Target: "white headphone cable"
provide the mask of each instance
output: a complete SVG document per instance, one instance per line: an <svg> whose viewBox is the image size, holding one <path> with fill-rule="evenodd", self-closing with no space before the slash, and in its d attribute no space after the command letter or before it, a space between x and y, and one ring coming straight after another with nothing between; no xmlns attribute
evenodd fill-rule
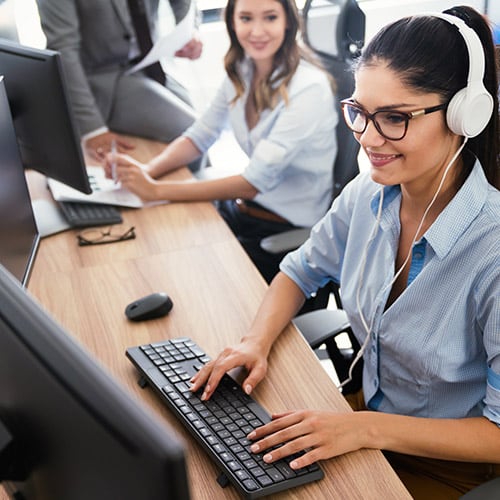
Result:
<svg viewBox="0 0 500 500"><path fill-rule="evenodd" d="M352 381L353 371L355 366L364 353L369 341L375 316L373 315L369 326L367 323L362 311L360 303L360 292L363 282L363 277L370 243L374 240L379 227L383 201L383 186L380 191L380 199L377 214L376 222L373 228L364 250L361 266L360 277L356 294L356 304L361 321L367 334L363 343L354 359L349 367L348 378L339 385L339 389L351 381ZM388 288L393 285L411 258L413 248L428 212L435 202L447 176L450 169L464 148L469 138L465 137L463 142L450 161L444 171L437 189L424 212L414 236L408 253L405 260L390 282L382 291L382 293Z"/></svg>
<svg viewBox="0 0 500 500"><path fill-rule="evenodd" d="M362 323L367 333L365 340L356 355L349 368L348 374L348 378L341 383L340 382L339 388L341 388L352 380L353 370L358 361L362 357L368 343L370 336L369 332L372 330L374 318L373 315L369 327L368 325L362 311L360 304L360 292L363 283L364 271L366 266L368 251L371 242L374 240L378 230L381 218L384 198L384 188L383 185L380 189L380 195L376 220L371 233L364 250L361 264L360 277L356 293L356 304L360 317Z"/></svg>

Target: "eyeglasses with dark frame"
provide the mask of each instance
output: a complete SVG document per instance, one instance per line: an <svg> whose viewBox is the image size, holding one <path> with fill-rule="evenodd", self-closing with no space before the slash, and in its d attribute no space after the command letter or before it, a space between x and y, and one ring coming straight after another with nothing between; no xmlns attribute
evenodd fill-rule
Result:
<svg viewBox="0 0 500 500"><path fill-rule="evenodd" d="M369 113L350 99L344 99L341 103L344 119L349 129L356 133L362 134L366 130L369 120L371 120L379 134L386 139L394 141L403 139L407 133L409 121L414 118L432 113L446 108L448 104L442 104L410 112L387 110L379 110L372 114Z"/></svg>
<svg viewBox="0 0 500 500"><path fill-rule="evenodd" d="M136 237L135 232L135 227L131 227L124 231L118 230L112 226L111 226L106 229L96 228L87 229L78 234L77 238L79 246L83 246L98 245L118 242L133 239Z"/></svg>

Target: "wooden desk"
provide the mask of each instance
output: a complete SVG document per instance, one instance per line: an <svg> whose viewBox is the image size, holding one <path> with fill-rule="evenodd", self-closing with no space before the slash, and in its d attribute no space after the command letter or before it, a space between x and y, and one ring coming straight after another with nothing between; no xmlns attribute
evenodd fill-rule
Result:
<svg viewBox="0 0 500 500"><path fill-rule="evenodd" d="M213 356L228 343L234 343L247 331L267 286L214 208L210 203L178 203L123 211L124 224L136 226L137 239L102 246L78 247L74 230L46 238L42 241L29 284L28 289L54 317L90 351L120 381L127 387L140 404L149 407L186 441L192 499L239 499L232 487L221 489L216 482L217 471L200 447L162 405L152 391L137 386L137 373L124 354L127 347L182 335L190 336ZM294 327L290 326L279 339L270 355L269 374L253 394L271 412L291 408L310 407L350 411L345 401L321 366L313 352ZM326 477L322 481L273 496L277 499L344 499L348 498L379 499L411 498L379 450L364 450L322 462ZM167 291L175 304L168 317L143 323L131 323L126 320L124 310L128 302L154 291ZM175 173L180 178L190 175L186 170Z"/></svg>

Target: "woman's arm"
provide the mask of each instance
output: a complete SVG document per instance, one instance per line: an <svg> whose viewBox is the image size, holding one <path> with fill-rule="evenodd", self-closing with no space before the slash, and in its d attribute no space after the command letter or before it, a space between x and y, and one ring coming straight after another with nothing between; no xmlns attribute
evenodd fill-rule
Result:
<svg viewBox="0 0 500 500"><path fill-rule="evenodd" d="M239 198L252 199L258 194L258 190L241 175L234 175L213 180L166 182L157 181L154 199L158 200L181 201L207 201ZM134 189L138 186L135 184Z"/></svg>
<svg viewBox="0 0 500 500"><path fill-rule="evenodd" d="M415 455L447 460L500 463L500 427L483 417L456 419L441 419L421 418L378 413L374 412L369 418L367 430L378 448Z"/></svg>
<svg viewBox="0 0 500 500"><path fill-rule="evenodd" d="M274 342L289 323L303 304L305 299L304 295L298 286L284 274L280 272L275 277L266 293L248 333L243 337L238 345L224 349L216 359L206 364L192 379L192 390L195 392L205 385L202 399L209 399L225 372L243 365L249 373L241 385L248 395L264 377L267 370L267 358Z"/></svg>
<svg viewBox="0 0 500 500"><path fill-rule="evenodd" d="M179 137L173 141L157 156L149 162L145 169L151 177L158 178L170 171L190 163L200 157L200 155L206 152L219 136L226 123L229 110L227 94L232 87L229 80L222 83L209 106L201 116Z"/></svg>
<svg viewBox="0 0 500 500"><path fill-rule="evenodd" d="M200 157L201 152L189 138L182 136L180 136L173 141L158 155L151 160L145 167L146 172L153 178L158 178L167 173L190 163Z"/></svg>
<svg viewBox="0 0 500 500"><path fill-rule="evenodd" d="M182 136L177 138L171 143L159 154L146 164L141 163L129 156L124 154L107 154L105 160L104 166L106 177L118 179L114 177L120 172L123 174L130 173L130 177L134 169L138 169L147 174L145 177L153 186L154 183L151 178L157 179L169 172L186 165L199 157L201 153L199 150L189 138ZM137 173L136 177L141 181L141 176ZM144 178L141 182L145 183Z"/></svg>
<svg viewBox="0 0 500 500"><path fill-rule="evenodd" d="M235 175L212 180L192 181L160 181L152 179L141 165L131 158L124 155L117 155L116 172L116 180L120 182L122 186L135 194L145 201L210 201L214 200L240 198L251 199L255 197L258 192L256 188L241 175ZM106 168L111 171L111 167Z"/></svg>
<svg viewBox="0 0 500 500"><path fill-rule="evenodd" d="M307 448L312 449L291 464L292 468L300 468L319 460L326 459L363 448L379 449L412 455L447 460L473 462L500 463L500 430L497 425L482 417L459 419L438 419L413 417L368 411L341 413L307 410L301 410L274 415L272 422L252 432L248 437L256 442L252 446L252 452L260 452L282 443L287 443L264 456L265 462L272 462Z"/></svg>

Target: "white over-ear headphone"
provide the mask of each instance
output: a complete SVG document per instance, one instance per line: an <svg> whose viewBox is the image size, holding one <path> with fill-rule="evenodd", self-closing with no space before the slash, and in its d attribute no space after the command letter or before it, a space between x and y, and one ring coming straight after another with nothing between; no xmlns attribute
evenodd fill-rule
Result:
<svg viewBox="0 0 500 500"><path fill-rule="evenodd" d="M485 67L485 59L483 46L476 32L461 19L453 15L442 13L424 13L427 15L440 18L457 27L466 44L469 57L469 72L467 82L467 86L460 90L453 96L448 105L446 118L448 126L453 133L470 138L479 135L487 125L493 112L493 98L485 87L483 82Z"/></svg>

